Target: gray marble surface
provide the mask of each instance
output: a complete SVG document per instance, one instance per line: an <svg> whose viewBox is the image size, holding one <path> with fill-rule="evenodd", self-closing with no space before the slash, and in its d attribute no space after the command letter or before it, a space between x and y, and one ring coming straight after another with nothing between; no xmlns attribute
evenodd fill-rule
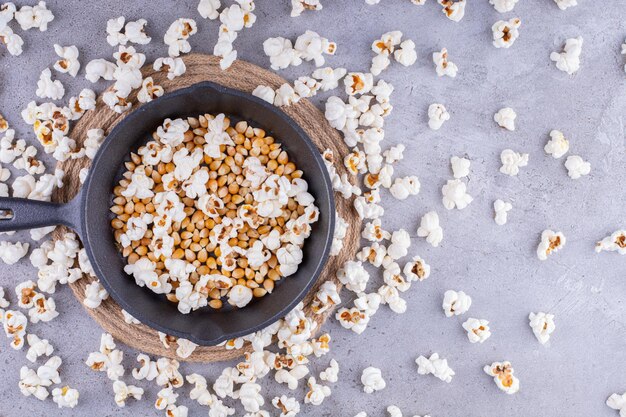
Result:
<svg viewBox="0 0 626 417"><path fill-rule="evenodd" d="M383 0L379 6L367 7L362 0L324 1L324 10L290 19L288 1L258 0L256 26L242 32L236 42L240 58L269 68L260 44L269 36L295 37L310 28L339 43L338 53L327 64L360 71L369 69L371 41L387 30L400 30L417 44L418 62L408 69L395 64L382 75L397 88L391 99L395 109L386 122L386 144L406 143L406 159L395 168L398 175L418 174L423 187L419 195L401 203L385 198L387 229L407 228L414 238L409 254L421 254L434 268L430 278L407 292L408 312L397 316L383 306L364 335L356 336L333 322L325 324L333 339L331 353L311 366L315 373L326 367L332 356L340 362L340 382L332 386L332 395L319 408L305 407L301 416L352 416L361 410L380 417L389 404L399 405L406 415L429 413L432 417L467 416L616 416L604 403L609 393L626 391L625 259L614 253L594 254L594 242L624 225L626 164L623 115L626 110L626 79L619 47L626 35L625 1L599 2L580 0L580 6L561 12L551 0L522 0L511 13L500 15L484 0L471 2L461 23L448 21L433 0L418 8L406 0ZM113 51L105 39L106 20L123 14L129 19L147 18L153 43L139 48L152 60L167 53L161 39L168 25L177 17L193 17L199 22L199 33L190 40L194 51L210 53L217 37L218 23L202 20L196 11L197 1L48 1L56 17L45 34L32 30L24 34L25 53L13 58L0 48L0 109L21 137L35 140L18 114L34 97L39 72L54 61L53 43L78 45L83 63L98 57L109 57ZM57 320L32 326L32 330L51 341L63 359L62 381L81 390L78 408L57 411L55 403L22 397L17 387L19 367L27 363L23 353L10 350L7 340L0 349L0 415L4 417L56 415L71 416L109 416L164 415L152 407L158 388L147 383L145 399L118 410L114 402L110 381L83 365L89 351L97 349L101 332L66 287L54 294L61 315ZM440 188L451 175L449 160L452 155L467 155L472 161L468 190L475 201L464 211L446 211L442 206ZM592 162L592 174L576 182L569 179L562 161L544 155L543 146L551 129L561 129L571 140L571 151ZM551 51L560 49L566 37L584 37L581 70L573 77L557 70L548 58ZM481 367L496 360L511 360L521 381L521 391L512 397L501 393ZM456 375L450 384L417 373L415 357L434 352L447 358ZM497 19L521 17L521 36L510 50L498 50L491 45L491 26ZM445 237L440 248L433 248L414 234L421 215L434 208L440 215ZM536 342L526 319L531 310L555 313L557 329L547 347ZM565 249L544 263L537 260L535 250L542 229L562 230L568 239ZM439 304L446 289L465 290L474 300L467 316L446 319ZM530 153L530 164L515 178L498 173L500 152L506 148ZM460 324L469 316L489 319L493 336L482 345L470 345ZM34 277L35 271L25 259L14 266L0 266L0 284L9 290L20 282ZM432 52L445 46L460 70L456 79L436 78L431 59ZM370 365L382 368L388 388L371 395L364 394L359 380L362 369ZM426 111L431 102L444 102L452 118L438 132L428 130ZM519 113L515 133L496 128L491 116L503 106L511 106ZM507 225L500 227L493 222L492 202L499 197L514 203ZM212 381L225 365L182 365L184 373L199 372ZM90 85L81 75L75 79L60 75L69 96ZM263 383L266 402L288 390L267 378ZM280 73L290 79L312 72L311 62ZM185 386L180 403L188 406L193 417L207 412L189 400ZM125 347L127 375L137 353ZM8 239L27 239L22 232ZM383 279L375 274L372 285Z"/></svg>

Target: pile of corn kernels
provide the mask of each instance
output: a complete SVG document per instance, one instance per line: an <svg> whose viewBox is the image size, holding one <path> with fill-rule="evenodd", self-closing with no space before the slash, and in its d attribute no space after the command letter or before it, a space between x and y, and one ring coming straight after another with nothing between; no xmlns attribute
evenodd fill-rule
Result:
<svg viewBox="0 0 626 417"><path fill-rule="evenodd" d="M243 120L231 126L230 120L222 114L215 116L206 114L196 118L166 120L153 135L153 139L133 153L120 182L114 189L114 204L110 209L116 216L111 222L116 240L128 262L125 271L133 275L137 284L144 286L178 304L179 311L187 313L207 305L215 309L222 308L224 296L232 306L243 307L252 300L272 292L277 281L296 272L303 258L302 248L320 214L302 174L276 140L260 128L254 128Z"/></svg>

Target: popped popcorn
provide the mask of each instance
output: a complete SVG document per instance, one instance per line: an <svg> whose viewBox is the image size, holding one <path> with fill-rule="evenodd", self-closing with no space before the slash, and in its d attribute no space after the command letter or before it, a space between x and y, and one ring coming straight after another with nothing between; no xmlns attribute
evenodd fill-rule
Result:
<svg viewBox="0 0 626 417"><path fill-rule="evenodd" d="M512 208L512 203L506 202L500 199L495 200L493 205L495 213L494 219L497 225L503 225L507 223L508 213Z"/></svg>
<svg viewBox="0 0 626 417"><path fill-rule="evenodd" d="M143 80L140 90L137 95L137 99L142 103L146 103L160 97L164 94L164 90L162 86L155 85L152 77L148 77Z"/></svg>
<svg viewBox="0 0 626 417"><path fill-rule="evenodd" d="M524 167L528 165L529 155L526 153L521 154L510 149L506 149L501 152L500 157L502 165L500 168L500 172L507 175L512 176L517 176L520 170L520 167Z"/></svg>
<svg viewBox="0 0 626 417"><path fill-rule="evenodd" d="M85 68L85 77L89 82L95 83L101 78L108 81L112 80L116 69L116 65L109 61L102 59L94 59L87 64Z"/></svg>
<svg viewBox="0 0 626 417"><path fill-rule="evenodd" d="M499 126L504 128L510 131L515 131L515 120L517 115L513 109L509 107L501 108L497 113L494 114L494 120Z"/></svg>
<svg viewBox="0 0 626 417"><path fill-rule="evenodd" d="M35 371L25 366L20 369L20 380L18 385L23 395L28 396L32 395L42 401L48 397L49 393L47 387L49 387L53 384L57 384L61 383L58 371L62 361L57 355L47 360L45 364L41 366ZM78 394L76 393L75 397L77 398Z"/></svg>
<svg viewBox="0 0 626 417"><path fill-rule="evenodd" d="M391 236L391 242L387 249L387 254L392 260L396 260L406 256L411 243L409 235L407 231L403 229L398 230L393 232Z"/></svg>
<svg viewBox="0 0 626 417"><path fill-rule="evenodd" d="M22 37L15 33L13 31L9 26L5 26L4 28L0 29L0 43L2 43L6 46L9 53L14 56L18 56L22 54L23 50L23 45L24 43Z"/></svg>
<svg viewBox="0 0 626 417"><path fill-rule="evenodd" d="M626 393L623 394L613 393L608 398L606 401L606 405L612 409L620 411L620 417L626 414Z"/></svg>
<svg viewBox="0 0 626 417"><path fill-rule="evenodd" d="M576 6L577 4L577 0L554 0L556 4L561 10L565 10L570 7Z"/></svg>
<svg viewBox="0 0 626 417"><path fill-rule="evenodd" d="M626 230L618 230L611 234L611 235L604 238L600 241L596 243L595 249L596 253L600 253L602 251L617 251L621 255L626 254Z"/></svg>
<svg viewBox="0 0 626 417"><path fill-rule="evenodd" d="M490 365L486 365L484 368L484 372L493 377L498 388L508 394L513 394L519 392L519 379L513 375L514 370L510 362L506 361L504 362L494 362Z"/></svg>
<svg viewBox="0 0 626 417"><path fill-rule="evenodd" d="M371 73L349 72L344 78L345 92L350 96L367 94L373 87L373 76Z"/></svg>
<svg viewBox="0 0 626 417"><path fill-rule="evenodd" d="M121 380L117 380L113 382L113 390L115 395L114 399L116 404L120 407L125 407L126 402L129 398L133 398L140 401L145 391L141 388L133 385L128 385Z"/></svg>
<svg viewBox="0 0 626 417"><path fill-rule="evenodd" d="M450 160L454 178L458 179L463 178L468 176L471 163L469 159L465 158L460 158L454 155Z"/></svg>
<svg viewBox="0 0 626 417"><path fill-rule="evenodd" d="M52 12L48 10L45 1L40 1L36 6L22 6L14 15L15 19L22 29L23 30L28 30L32 28L37 28L42 32L47 30L48 24L54 20L54 16Z"/></svg>
<svg viewBox="0 0 626 417"><path fill-rule="evenodd" d="M544 151L551 156L556 159L560 158L569 151L569 140L566 139L563 133L557 130L551 130L550 135L551 139L547 142L544 148Z"/></svg>
<svg viewBox="0 0 626 417"><path fill-rule="evenodd" d="M451 317L455 315L460 315L466 313L469 309L471 305L472 301L470 296L466 294L462 291L447 290L444 295L442 306L446 317Z"/></svg>
<svg viewBox="0 0 626 417"><path fill-rule="evenodd" d="M107 42L114 47L118 45L126 46L127 42L144 45L149 44L152 38L146 35L145 28L148 22L144 19L140 19L136 21L128 21L125 25L125 18L121 15L120 17L108 20L106 29L107 35Z"/></svg>
<svg viewBox="0 0 626 417"><path fill-rule="evenodd" d="M501 13L505 13L513 10L515 6L519 0L489 0L489 3L493 5L496 11L500 12Z"/></svg>
<svg viewBox="0 0 626 417"><path fill-rule="evenodd" d="M449 19L453 21L458 22L464 17L466 2L466 0L437 0L439 4L443 7L442 11Z"/></svg>
<svg viewBox="0 0 626 417"><path fill-rule="evenodd" d="M435 65L436 72L439 77L448 76L452 78L456 77L458 71L458 67L452 62L448 60L448 52L446 48L444 48L440 51L433 53L433 61Z"/></svg>
<svg viewBox="0 0 626 417"><path fill-rule="evenodd" d="M428 115L429 119L428 124L431 130L439 130L445 121L450 120L450 115L443 104L434 103L429 106L428 111Z"/></svg>
<svg viewBox="0 0 626 417"><path fill-rule="evenodd" d="M566 243L566 239L564 235L560 232L555 232L551 230L547 229L542 232L541 236L541 240L538 246L537 251L537 255L540 260L546 260L549 255L561 249Z"/></svg>
<svg viewBox="0 0 626 417"><path fill-rule="evenodd" d="M336 43L332 42L313 31L308 30L297 38L293 48L300 56L303 60L308 61L313 60L317 68L325 64L324 54L333 55L336 51L337 47Z"/></svg>
<svg viewBox="0 0 626 417"><path fill-rule="evenodd" d="M183 54L191 51L191 46L188 41L189 37L197 33L197 27L196 22L192 19L179 18L172 23L164 35L164 42L168 47L168 53L170 57L177 57Z"/></svg>
<svg viewBox="0 0 626 417"><path fill-rule="evenodd" d="M331 359L329 367L328 367L320 373L320 379L329 382L334 383L338 381L339 366L337 361L335 359Z"/></svg>
<svg viewBox="0 0 626 417"><path fill-rule="evenodd" d="M521 20L518 18L512 18L507 21L501 20L494 23L492 27L493 37L493 45L497 48L507 48L511 47L519 36L519 29L521 25Z"/></svg>
<svg viewBox="0 0 626 417"><path fill-rule="evenodd" d="M531 312L529 315L529 324L535 336L539 342L543 345L547 343L555 329L554 316L555 315L547 313L541 312L535 313Z"/></svg>
<svg viewBox="0 0 626 417"><path fill-rule="evenodd" d="M285 394L280 397L276 397L272 399L272 403L275 408L279 409L281 413L279 417L295 417L300 411L300 404L295 398L291 397L287 397Z"/></svg>
<svg viewBox="0 0 626 417"><path fill-rule="evenodd" d="M459 179L452 180L448 180L446 184L442 188L442 202L445 208L449 210L456 208L460 210L465 208L473 201L473 197L468 194L466 189L467 185Z"/></svg>
<svg viewBox="0 0 626 417"><path fill-rule="evenodd" d="M36 96L43 98L49 98L53 100L59 100L64 96L65 92L64 86L62 84L59 80L52 80L51 76L52 76L50 69L47 68L41 72L39 80L37 84Z"/></svg>
<svg viewBox="0 0 626 417"><path fill-rule="evenodd" d="M58 404L58 408L63 408L65 407L70 408L74 408L78 404L79 394L78 390L69 387L69 386L65 386L62 388L55 388L52 392L53 397L53 401Z"/></svg>
<svg viewBox="0 0 626 417"><path fill-rule="evenodd" d="M28 253L29 245L28 243L17 242L13 243L5 241L0 241L0 260L8 265L12 265L16 263L21 259Z"/></svg>
<svg viewBox="0 0 626 417"><path fill-rule="evenodd" d="M320 0L291 0L291 7L292 7L290 15L292 17L297 17L301 15L303 11L307 10L316 11L320 11L323 7Z"/></svg>
<svg viewBox="0 0 626 417"><path fill-rule="evenodd" d="M221 6L220 0L200 0L199 5L198 3L197 9L199 13L203 18L213 20L217 19L219 16L219 9Z"/></svg>
<svg viewBox="0 0 626 417"><path fill-rule="evenodd" d="M363 385L363 389L365 393L370 394L376 391L380 391L386 387L386 383L382 376L381 370L377 368L371 366L364 369L361 376L361 382Z"/></svg>
<svg viewBox="0 0 626 417"><path fill-rule="evenodd" d="M433 247L437 247L441 242L443 238L443 230L439 223L439 217L435 211L431 211L424 215L421 219L419 228L417 230L417 235L420 237L425 237L427 242L431 244Z"/></svg>
<svg viewBox="0 0 626 417"><path fill-rule="evenodd" d="M337 277L341 283L345 285L348 290L358 293L364 291L369 280L370 276L363 266L361 262L349 260L345 262L341 268L337 272Z"/></svg>
<svg viewBox="0 0 626 417"><path fill-rule="evenodd" d="M419 256L414 256L411 261L407 262L403 268L403 272L406 276L408 281L422 281L428 278L430 275L431 267Z"/></svg>
<svg viewBox="0 0 626 417"><path fill-rule="evenodd" d="M591 164L583 160L581 156L575 155L571 155L567 157L564 165L568 171L568 176L572 179L578 179L581 177L589 174L591 169Z"/></svg>
<svg viewBox="0 0 626 417"><path fill-rule="evenodd" d="M80 68L80 62L78 61L79 53L77 47L73 45L67 47L63 47L55 43L54 48L56 53L61 59L56 62L53 67L59 72L63 73L67 73L75 78Z"/></svg>
<svg viewBox="0 0 626 417"><path fill-rule="evenodd" d="M90 353L85 363L92 369L96 371L102 372L106 371L108 379L115 381L125 374L124 366L121 363L123 359L123 351L116 349L116 345L111 335L103 332L101 338L99 351Z"/></svg>
<svg viewBox="0 0 626 417"><path fill-rule="evenodd" d="M107 291L102 286L98 280L96 280L87 285L85 289L85 298L82 303L89 308L95 309L95 308L99 307L102 302L107 299L109 295Z"/></svg>
<svg viewBox="0 0 626 417"><path fill-rule="evenodd" d="M491 336L491 334L488 321L483 319L470 318L464 322L462 326L467 332L468 339L472 343L482 343Z"/></svg>
<svg viewBox="0 0 626 417"><path fill-rule="evenodd" d="M12 339L10 346L16 350L20 350L23 346L26 333L26 329L28 324L28 320L25 315L18 311L8 310L4 312L2 320L3 328L7 337Z"/></svg>
<svg viewBox="0 0 626 417"><path fill-rule="evenodd" d="M260 394L261 386L255 383L251 382L246 382L241 385L239 390L234 393L233 398L240 400L246 412L258 412L264 404L264 398Z"/></svg>
<svg viewBox="0 0 626 417"><path fill-rule="evenodd" d="M419 179L415 176L409 176L401 178L396 178L394 182L391 186L389 190L393 197L399 200L404 200L410 196L419 194L420 188L420 184Z"/></svg>
<svg viewBox="0 0 626 417"><path fill-rule="evenodd" d="M580 36L576 38L570 38L566 40L563 52L552 52L550 55L550 59L555 62L556 68L571 75L578 71L580 67L580 57L582 50L583 38Z"/></svg>
<svg viewBox="0 0 626 417"><path fill-rule="evenodd" d="M448 365L447 360L439 357L439 353L434 353L428 358L420 355L415 361L418 366L418 374L423 375L431 374L444 382L450 383L455 373Z"/></svg>

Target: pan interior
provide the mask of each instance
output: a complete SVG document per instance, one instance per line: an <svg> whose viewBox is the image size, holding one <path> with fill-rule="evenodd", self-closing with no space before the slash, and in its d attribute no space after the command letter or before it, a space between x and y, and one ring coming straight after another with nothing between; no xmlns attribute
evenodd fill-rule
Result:
<svg viewBox="0 0 626 417"><path fill-rule="evenodd" d="M122 120L108 136L94 160L83 190L83 215L82 224L86 241L85 245L96 273L107 290L118 304L143 323L167 334L188 339L202 345L211 345L256 331L281 318L299 302L317 279L328 256L334 225L334 204L330 180L319 152L299 126L279 109L253 96L208 82L204 82L166 95L143 106ZM236 120L246 120L254 126L263 128L280 142L296 165L303 171L320 212L319 220L312 225L312 233L303 246L303 261L294 275L282 279L273 293L252 302L243 309L229 309L215 310L205 307L188 314L179 313L175 304L145 288L136 285L134 279L123 271L126 262L116 247L110 224L113 186L119 181L130 153L151 139L152 132L167 118L194 117L206 113L223 113Z"/></svg>

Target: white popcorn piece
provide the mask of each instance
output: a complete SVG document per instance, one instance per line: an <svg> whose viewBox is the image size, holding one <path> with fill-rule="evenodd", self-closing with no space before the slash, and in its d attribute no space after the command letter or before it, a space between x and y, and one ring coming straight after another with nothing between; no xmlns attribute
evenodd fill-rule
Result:
<svg viewBox="0 0 626 417"><path fill-rule="evenodd" d="M500 199L495 200L493 205L495 213L494 219L496 224L501 226L507 223L508 217L508 213L512 208L512 203L506 202Z"/></svg>
<svg viewBox="0 0 626 417"><path fill-rule="evenodd" d="M268 86L263 85L259 85L253 90L252 95L256 96L269 103L272 104L275 102L275 97L276 95L275 90Z"/></svg>
<svg viewBox="0 0 626 417"><path fill-rule="evenodd" d="M87 132L87 137L84 142L85 154L88 158L93 159L105 138L104 131L101 129L89 129Z"/></svg>
<svg viewBox="0 0 626 417"><path fill-rule="evenodd" d="M343 242L347 234L348 229L349 225L345 220L336 213L335 222L335 228L333 236L333 240L332 245L330 251L330 256L336 256L340 253L343 248Z"/></svg>
<svg viewBox="0 0 626 417"><path fill-rule="evenodd" d="M428 115L429 119L428 124L430 129L435 130L439 130L445 121L450 120L450 115L443 104L434 103L429 106L428 111Z"/></svg>
<svg viewBox="0 0 626 417"><path fill-rule="evenodd" d="M10 2L4 2L0 7L0 28L3 28L10 22L14 19L14 15L16 11L16 7L14 3Z"/></svg>
<svg viewBox="0 0 626 417"><path fill-rule="evenodd" d="M89 308L94 309L99 307L102 302L107 299L109 295L107 291L102 286L98 280L96 280L87 285L85 289L85 298L82 303Z"/></svg>
<svg viewBox="0 0 626 417"><path fill-rule="evenodd" d="M411 261L407 262L403 268L403 272L406 276L409 282L414 281L422 281L428 278L430 275L431 267L419 256L414 256Z"/></svg>
<svg viewBox="0 0 626 417"><path fill-rule="evenodd" d="M411 196L418 194L421 186L419 180L416 176L408 176L401 178L396 178L394 182L391 186L389 190L393 197L399 200L404 200Z"/></svg>
<svg viewBox="0 0 626 417"><path fill-rule="evenodd" d="M462 291L447 290L444 295L442 306L446 317L451 317L456 315L460 315L466 313L469 309L471 305L472 301L470 296L466 294Z"/></svg>
<svg viewBox="0 0 626 417"><path fill-rule="evenodd" d="M565 245L566 239L564 235L560 232L555 232L551 230L547 229L542 232L541 236L541 240L538 246L537 251L537 255L539 260L546 260L549 255L558 251Z"/></svg>
<svg viewBox="0 0 626 417"><path fill-rule="evenodd" d="M384 285L379 288L378 293L381 298L381 304L387 304L393 312L398 314L402 314L406 312L407 308L407 304L405 300L400 297L398 289L396 287L389 285Z"/></svg>
<svg viewBox="0 0 626 417"><path fill-rule="evenodd" d="M415 50L415 44L412 40L408 39L400 43L399 48L394 51L394 57L397 62L406 67L412 65L416 62L417 58L417 54Z"/></svg>
<svg viewBox="0 0 626 417"><path fill-rule="evenodd" d="M448 180L446 184L442 188L442 202L445 208L449 210L456 208L459 210L466 208L474 199L467 192L467 185L459 179L455 179L453 180Z"/></svg>
<svg viewBox="0 0 626 417"><path fill-rule="evenodd" d="M376 219L382 217L384 214L384 208L376 203L371 203L367 201L365 197L359 196L354 199L354 207L361 220L366 219Z"/></svg>
<svg viewBox="0 0 626 417"><path fill-rule="evenodd" d="M336 43L332 42L313 31L308 30L303 34L298 37L294 45L294 49L304 61L314 61L316 67L320 67L325 64L324 54L331 55L335 54L337 47Z"/></svg>
<svg viewBox="0 0 626 417"><path fill-rule="evenodd" d="M510 149L506 149L501 152L500 158L502 165L500 168L500 172L507 175L512 176L518 175L520 168L528 165L529 155L526 153L521 154Z"/></svg>
<svg viewBox="0 0 626 417"><path fill-rule="evenodd" d="M529 324L535 336L539 342L543 345L547 343L555 329L554 316L555 315L547 313L541 312L535 313L531 312L529 315Z"/></svg>
<svg viewBox="0 0 626 417"><path fill-rule="evenodd" d="M581 156L575 155L571 155L567 157L564 165L568 171L568 175L570 178L575 180L581 177L589 174L591 170L591 164L583 160Z"/></svg>
<svg viewBox="0 0 626 417"><path fill-rule="evenodd" d="M513 10L515 6L519 0L489 0L489 3L493 5L496 11L500 13L505 13Z"/></svg>
<svg viewBox="0 0 626 417"><path fill-rule="evenodd" d="M514 370L510 362L506 361L504 362L494 362L490 365L486 365L484 368L484 372L493 377L496 384L499 388L507 394L513 394L518 392L520 384L519 379L513 375Z"/></svg>
<svg viewBox="0 0 626 417"><path fill-rule="evenodd" d="M333 308L333 306L338 305L341 301L337 288L335 283L331 281L325 281L320 287L316 294L314 299L311 304L311 307L314 313L321 314Z"/></svg>
<svg viewBox="0 0 626 417"><path fill-rule="evenodd" d="M439 77L448 76L452 78L456 77L458 71L458 67L452 62L448 60L448 52L446 48L444 48L440 51L433 53L433 61L435 65L436 72Z"/></svg>
<svg viewBox="0 0 626 417"><path fill-rule="evenodd" d="M21 259L28 253L29 245L28 243L24 243L18 242L13 243L4 241L0 241L0 260L8 265L12 265L16 263Z"/></svg>
<svg viewBox="0 0 626 417"><path fill-rule="evenodd" d="M47 68L41 72L37 85L36 95L41 98L48 98L54 100L58 100L62 98L65 94L65 90L62 84L59 80L52 80L52 75L50 70L51 69Z"/></svg>
<svg viewBox="0 0 626 417"><path fill-rule="evenodd" d="M583 38L579 36L576 38L570 38L566 40L565 45L562 52L552 52L550 55L550 59L555 62L556 68L571 75L578 71L580 67L580 57L582 50Z"/></svg>
<svg viewBox="0 0 626 417"><path fill-rule="evenodd" d="M116 404L120 407L125 407L126 402L129 398L133 398L140 401L145 391L141 388L133 385L128 385L121 380L117 380L113 382L113 390L115 395L114 399Z"/></svg>
<svg viewBox="0 0 626 417"><path fill-rule="evenodd" d="M323 7L320 0L291 0L291 7L292 7L290 15L292 17L296 17L300 16L303 12L307 10L312 11L320 11Z"/></svg>
<svg viewBox="0 0 626 417"><path fill-rule="evenodd" d="M464 17L466 2L466 0L437 0L439 4L443 7L442 11L449 19L453 21L458 22Z"/></svg>
<svg viewBox="0 0 626 417"><path fill-rule="evenodd" d="M200 0L199 5L198 3L197 9L199 13L203 18L211 20L216 20L219 16L219 9L221 6L220 0Z"/></svg>
<svg viewBox="0 0 626 417"><path fill-rule="evenodd" d="M544 148L544 151L551 156L556 159L560 158L569 151L569 140L566 139L563 133L557 130L551 130L550 135L551 139L547 142Z"/></svg>
<svg viewBox="0 0 626 417"><path fill-rule="evenodd" d="M13 31L9 26L4 26L0 31L0 43L4 44L7 48L8 52L13 56L18 56L22 54L24 41L23 41L22 37L15 33Z"/></svg>
<svg viewBox="0 0 626 417"><path fill-rule="evenodd" d="M263 396L260 396L261 386L255 383L251 382L244 382L238 391L234 392L233 398L238 399L241 401L243 407L246 412L258 412L265 402Z"/></svg>
<svg viewBox="0 0 626 417"><path fill-rule="evenodd" d="M153 69L156 71L160 71L167 72L167 78L170 80L182 75L186 72L186 66L182 58L162 57L156 59L153 65Z"/></svg>
<svg viewBox="0 0 626 417"><path fill-rule="evenodd" d="M302 59L300 55L293 47L291 40L280 37L268 38L263 43L263 48L265 55L269 57L270 59L271 68L275 70L285 69L290 66L297 66L302 63Z"/></svg>
<svg viewBox="0 0 626 417"><path fill-rule="evenodd" d="M600 241L596 243L595 250L596 253L599 253L603 251L615 251L622 255L626 255L626 230L617 230L609 236L605 237ZM1 303L0 307L2 307Z"/></svg>
<svg viewBox="0 0 626 417"><path fill-rule="evenodd" d="M506 129L510 131L515 131L515 120L517 115L513 109L509 107L501 108L497 113L494 114L494 121L501 127Z"/></svg>
<svg viewBox="0 0 626 417"><path fill-rule="evenodd" d="M36 6L22 6L14 15L15 19L22 29L23 30L28 30L32 28L37 28L42 32L47 30L48 24L54 20L54 16L52 12L48 10L45 1L40 1Z"/></svg>
<svg viewBox="0 0 626 417"><path fill-rule="evenodd" d="M20 369L20 380L18 385L22 394L25 396L33 396L42 401L46 399L49 395L48 389L51 385L60 383L58 369L62 362L62 361L57 355L47 360L45 364L41 366L35 371L25 366Z"/></svg>
<svg viewBox="0 0 626 417"><path fill-rule="evenodd" d="M363 370L361 377L361 382L364 388L363 389L365 393L370 394L376 391L380 391L386 387L386 383L382 376L381 370L377 368L373 367L368 367Z"/></svg>
<svg viewBox="0 0 626 417"><path fill-rule="evenodd" d="M393 232L391 238L391 242L387 249L387 254L392 260L396 260L404 257L408 253L408 249L411 245L410 236L407 231L403 229L398 230Z"/></svg>
<svg viewBox="0 0 626 417"><path fill-rule="evenodd" d="M328 386L324 386L317 383L315 377L309 377L307 383L309 390L305 395L304 400L305 404L311 404L317 406L321 405L325 399L331 395L331 390Z"/></svg>
<svg viewBox="0 0 626 417"><path fill-rule="evenodd" d="M294 390L298 388L299 381L309 374L309 369L304 365L296 365L292 370L282 369L278 370L275 374L275 381L281 384L286 384L290 390Z"/></svg>
<svg viewBox="0 0 626 417"><path fill-rule="evenodd" d="M73 45L67 47L63 47L55 43L54 48L56 53L61 59L56 62L53 67L59 72L63 73L67 73L75 78L80 68L80 62L78 61L79 53L77 47Z"/></svg>
<svg viewBox="0 0 626 417"><path fill-rule="evenodd" d="M493 39L493 45L497 48L508 48L512 46L519 36L519 29L521 25L521 20L518 18L512 18L507 21L501 20L494 23L492 27Z"/></svg>
<svg viewBox="0 0 626 417"><path fill-rule="evenodd" d="M79 394L78 390L68 387L70 386L65 386L62 388L55 388L52 392L53 397L53 401L58 404L58 408L73 408L78 404Z"/></svg>
<svg viewBox="0 0 626 417"><path fill-rule="evenodd" d="M141 322L133 317L131 314L126 311L127 310L122 309L122 313L125 323L130 324L141 324Z"/></svg>
<svg viewBox="0 0 626 417"><path fill-rule="evenodd" d="M469 173L471 163L469 159L465 158L460 158L456 156L453 156L450 161L453 174L454 178L458 179L466 177L470 174Z"/></svg>
<svg viewBox="0 0 626 417"><path fill-rule="evenodd" d="M482 343L489 338L491 334L488 321L483 319L470 318L461 325L466 330L468 338L471 343Z"/></svg>
<svg viewBox="0 0 626 417"><path fill-rule="evenodd" d="M152 77L146 77L142 83L141 88L137 94L137 99L142 103L146 103L151 101L163 95L164 91L163 87L155 84Z"/></svg>
<svg viewBox="0 0 626 417"><path fill-rule="evenodd" d="M177 344L178 346L176 352L177 356L184 359L188 358L194 352L198 345L186 339L182 338L177 338Z"/></svg>
<svg viewBox="0 0 626 417"><path fill-rule="evenodd" d="M320 379L329 382L334 383L338 381L339 365L335 359L331 359L329 367L328 367L320 373Z"/></svg>
<svg viewBox="0 0 626 417"><path fill-rule="evenodd" d="M385 157L385 162L388 164L393 164L397 162L402 160L404 157L403 153L406 148L404 144L400 144L390 148L383 152L383 156Z"/></svg>
<svg viewBox="0 0 626 417"><path fill-rule="evenodd" d="M163 410L169 408L169 406L174 405L179 395L173 391L173 387L167 386L160 390L157 394L157 398L155 402L155 408L158 410Z"/></svg>
<svg viewBox="0 0 626 417"><path fill-rule="evenodd" d="M337 271L337 277L341 283L345 285L348 290L358 293L365 291L366 286L369 280L370 276L363 266L361 262L353 261L350 260L345 262L343 266Z"/></svg>
<svg viewBox="0 0 626 417"><path fill-rule="evenodd" d="M102 59L94 59L87 64L85 68L85 77L89 82L95 83L101 78L108 81L113 80L113 76L116 69L116 65L109 61Z"/></svg>
<svg viewBox="0 0 626 417"><path fill-rule="evenodd" d="M434 353L428 358L420 355L415 361L418 366L418 374L423 375L431 374L441 380L447 383L450 383L455 373L448 365L447 360L439 357L439 353Z"/></svg>
<svg viewBox="0 0 626 417"><path fill-rule="evenodd" d="M147 355L143 354L139 354L137 357L137 361L140 363L140 367L132 370L132 376L137 380L141 380L145 379L151 381L158 377L159 373L159 370L157 366L157 362L151 360Z"/></svg>
<svg viewBox="0 0 626 417"><path fill-rule="evenodd" d="M335 318L339 321L340 325L346 329L351 330L357 334L361 334L365 330L370 319L370 316L365 313L357 308L353 308L349 309L345 308L340 308L335 315Z"/></svg>
<svg viewBox="0 0 626 417"><path fill-rule="evenodd" d="M620 412L620 417L623 417L626 413L626 393L622 394L614 393L608 397L606 401L606 405L612 409Z"/></svg>
<svg viewBox="0 0 626 417"><path fill-rule="evenodd" d="M345 68L338 68L334 69L330 67L325 67L323 68L318 68L312 73L312 77L319 81L319 86L322 91L329 91L334 89L338 87L341 79L346 75L347 71Z"/></svg>
<svg viewBox="0 0 626 417"><path fill-rule="evenodd" d="M197 27L196 22L192 19L179 18L172 23L164 35L164 42L168 47L168 53L170 57L177 57L183 54L191 51L191 46L188 41L189 37L197 33Z"/></svg>
<svg viewBox="0 0 626 417"><path fill-rule="evenodd" d="M198 374L194 373L186 376L187 383L194 384L194 388L190 391L190 399L197 401L201 405L210 405L213 403L214 399L213 395L210 392L207 387L207 383L206 379L202 376Z"/></svg>
<svg viewBox="0 0 626 417"><path fill-rule="evenodd" d="M93 370L101 372L106 372L109 379L115 381L125 374L124 366L121 363L123 359L123 351L116 349L116 345L111 335L103 332L101 338L99 351L90 353L85 363Z"/></svg>
<svg viewBox="0 0 626 417"><path fill-rule="evenodd" d="M29 309L29 317L32 323L38 323L39 321L46 322L50 321L58 316L59 313L56 310L56 305L53 299L51 298L46 299L44 295L40 294L36 294L32 299L33 306Z"/></svg>
<svg viewBox="0 0 626 417"><path fill-rule="evenodd" d="M443 230L439 223L439 217L435 211L431 211L424 215L421 219L419 228L417 230L417 235L420 237L425 237L427 242L431 244L433 247L437 247L441 242L443 238Z"/></svg>
<svg viewBox="0 0 626 417"><path fill-rule="evenodd" d="M350 72L344 77L345 92L350 96L367 94L373 87L373 75L370 73Z"/></svg>
<svg viewBox="0 0 626 417"><path fill-rule="evenodd" d="M295 417L300 411L300 404L295 398L291 397L287 397L285 394L280 397L276 397L272 399L272 404L281 412L280 417Z"/></svg>
<svg viewBox="0 0 626 417"><path fill-rule="evenodd" d="M557 6L562 10L566 10L567 8L577 6L577 0L554 0Z"/></svg>
<svg viewBox="0 0 626 417"><path fill-rule="evenodd" d="M8 310L4 313L2 322L3 324L3 328L7 337L12 339L10 346L15 350L19 350L23 347L26 334L26 329L28 324L28 320L25 315L18 311Z"/></svg>

